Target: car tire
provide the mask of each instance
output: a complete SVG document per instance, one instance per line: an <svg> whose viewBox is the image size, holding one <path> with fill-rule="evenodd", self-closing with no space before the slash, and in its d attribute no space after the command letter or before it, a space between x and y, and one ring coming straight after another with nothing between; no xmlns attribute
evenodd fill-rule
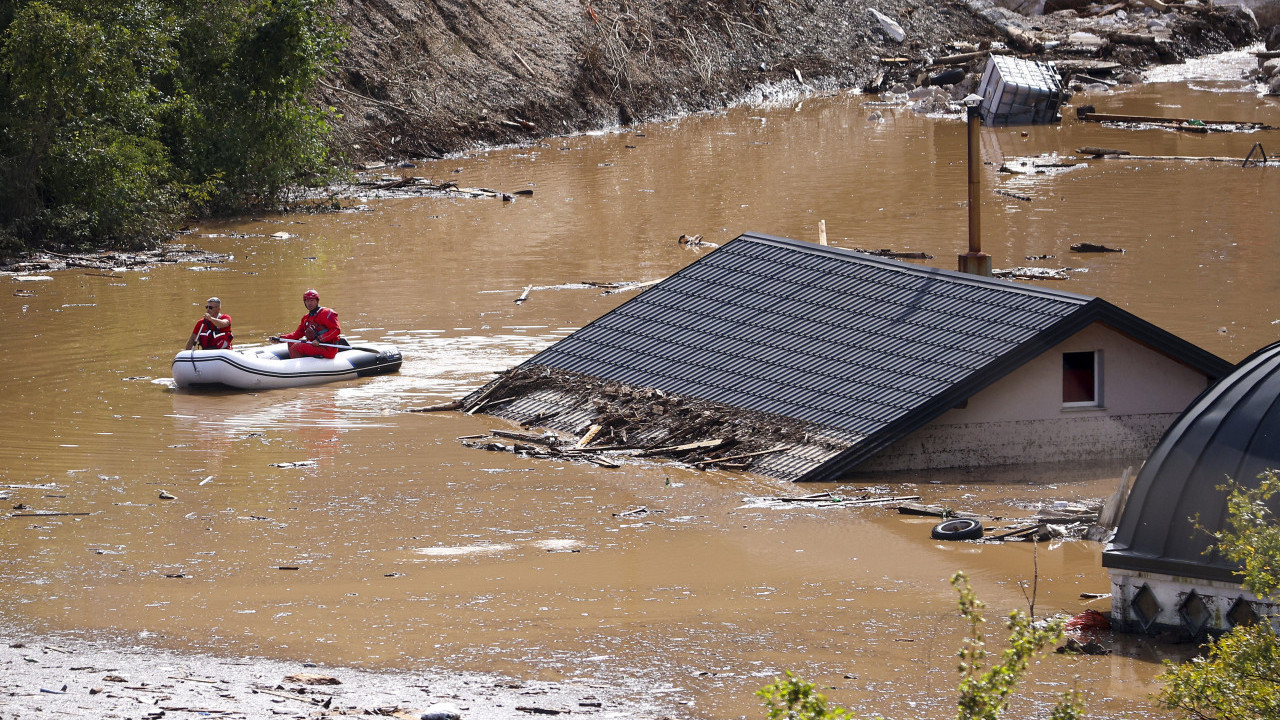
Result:
<svg viewBox="0 0 1280 720"><path fill-rule="evenodd" d="M933 527L931 534L932 539L952 541L981 539L984 535L983 525L978 520L967 518L957 518L944 521Z"/></svg>

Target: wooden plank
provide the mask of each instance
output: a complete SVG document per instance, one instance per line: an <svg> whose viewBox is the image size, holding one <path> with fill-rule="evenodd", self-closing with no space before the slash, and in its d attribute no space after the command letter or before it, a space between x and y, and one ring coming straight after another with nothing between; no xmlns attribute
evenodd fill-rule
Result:
<svg viewBox="0 0 1280 720"><path fill-rule="evenodd" d="M1231 125L1255 127L1262 129L1275 129L1260 122L1250 121L1207 120L1198 118L1161 117L1110 113L1087 112L1077 114L1082 121L1097 122L1155 123L1187 123L1193 120L1208 125Z"/></svg>
<svg viewBox="0 0 1280 720"><path fill-rule="evenodd" d="M715 464L726 462L730 462L780 452L791 449L791 445L779 445L771 449L712 459L708 459L695 462L694 465Z"/></svg>
<svg viewBox="0 0 1280 720"><path fill-rule="evenodd" d="M587 446L598 434L602 430L602 426L597 424L592 424L589 429L577 442L573 447L573 449L581 449Z"/></svg>
<svg viewBox="0 0 1280 720"><path fill-rule="evenodd" d="M714 439L681 445L656 448L643 451L637 455L640 457L647 457L656 455L682 453L694 450L710 450L721 446L727 442L723 439Z"/></svg>

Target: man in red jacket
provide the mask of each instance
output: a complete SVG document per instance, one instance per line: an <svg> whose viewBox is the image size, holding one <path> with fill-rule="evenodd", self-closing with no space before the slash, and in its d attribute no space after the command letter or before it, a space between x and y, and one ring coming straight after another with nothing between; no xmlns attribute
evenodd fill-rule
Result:
<svg viewBox="0 0 1280 720"><path fill-rule="evenodd" d="M212 297L207 300L205 308L207 313L197 322L185 347L186 350L191 350L198 344L201 349L230 349L232 344L231 319L229 315L221 313L220 298Z"/></svg>
<svg viewBox="0 0 1280 720"><path fill-rule="evenodd" d="M338 347L327 347L323 345L337 345L341 332L337 314L333 309L320 306L318 293L314 290L307 290L302 297L308 312L302 318L297 329L293 332L285 335L270 337L271 342L283 340L300 340L289 344L290 356L294 358L307 356L329 358L335 357L338 351Z"/></svg>

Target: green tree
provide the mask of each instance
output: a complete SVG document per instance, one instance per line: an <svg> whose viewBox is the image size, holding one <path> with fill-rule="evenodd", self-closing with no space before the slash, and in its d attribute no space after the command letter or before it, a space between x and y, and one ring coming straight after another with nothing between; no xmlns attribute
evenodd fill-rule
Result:
<svg viewBox="0 0 1280 720"><path fill-rule="evenodd" d="M1192 717L1217 720L1271 720L1280 717L1280 650L1275 631L1267 619L1250 625L1237 627L1208 643L1204 653L1191 661L1180 665L1169 664L1161 677L1165 685L1158 697L1168 707L1185 711ZM1258 598L1275 600L1280 584L1280 528L1272 511L1270 501L1280 489L1280 477L1273 469L1259 476L1260 484L1254 488L1246 488L1232 482L1222 488L1228 492L1228 520L1225 528L1214 533L1214 548L1225 558L1239 563L1243 569L1243 585Z"/></svg>
<svg viewBox="0 0 1280 720"><path fill-rule="evenodd" d="M326 180L334 167L325 145L331 111L309 101L317 81L333 62L342 37L327 13L331 0L225 0L213 4L191 0L0 0L0 254L10 254L30 245L147 246L167 236L178 219L190 212L233 211L278 204L297 185Z"/></svg>
<svg viewBox="0 0 1280 720"><path fill-rule="evenodd" d="M965 574L959 571L950 580L958 592L960 612L969 625L969 632L959 654L961 676L957 716L959 720L996 720L1007 707L1014 691L1027 672L1031 658L1061 638L1063 631L1061 622L1055 621L1038 626L1020 610L1011 611L1006 622L1010 646L1001 654L999 662L984 670L983 664L988 655L982 628L986 621L982 611L983 603L977 599ZM786 671L786 676L756 691L768 710L768 720L832 720L854 717L847 709L836 706L829 708L825 697L815 691L815 686ZM1082 709L1076 693L1070 692L1062 695L1051 711L1051 720L1080 720Z"/></svg>

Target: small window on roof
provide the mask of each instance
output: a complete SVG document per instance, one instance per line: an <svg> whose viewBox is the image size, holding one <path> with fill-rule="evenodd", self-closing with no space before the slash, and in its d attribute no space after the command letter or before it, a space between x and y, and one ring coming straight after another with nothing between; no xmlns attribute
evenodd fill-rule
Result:
<svg viewBox="0 0 1280 720"><path fill-rule="evenodd" d="M1101 405L1101 396L1100 369L1101 351L1063 352L1063 389L1062 402L1065 407L1095 407Z"/></svg>

